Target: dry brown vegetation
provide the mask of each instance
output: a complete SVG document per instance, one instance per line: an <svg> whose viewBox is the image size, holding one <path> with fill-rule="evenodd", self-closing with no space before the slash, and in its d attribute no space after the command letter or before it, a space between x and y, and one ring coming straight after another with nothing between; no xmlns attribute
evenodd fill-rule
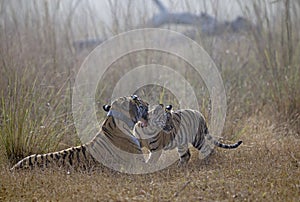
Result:
<svg viewBox="0 0 300 202"><path fill-rule="evenodd" d="M241 136L245 144L235 151L225 151L218 148L207 165L198 159L197 151L192 150L192 158L187 169L179 169L174 165L164 170L152 174L140 175L130 175L122 173L118 173L103 167L87 172L72 172L68 174L66 170L49 169L43 170L37 169L33 171L29 170L10 173L7 165L2 165L0 195L1 199L16 201L24 200L83 201L89 200L110 201L196 201L244 201L298 201L300 193L300 166L299 161L300 155L300 140L291 136L280 138L274 134L266 121L258 117L254 117L246 121L248 125Z"/></svg>
<svg viewBox="0 0 300 202"><path fill-rule="evenodd" d="M88 4L84 5L74 1L69 7L57 1L51 5L45 1L14 4L18 1L0 1L0 95L0 201L129 201L298 201L300 197L300 73L299 13L300 6L297 1L282 0L272 4L278 6L273 13L263 8L269 1L259 1L250 7L244 7L244 14L253 17L261 27L260 34L254 30L240 34L227 34L210 37L200 35L196 39L209 53L217 64L223 79L226 90L228 106L226 122L223 134L224 139L232 142L240 139L244 142L238 149L229 151L217 149L207 164L198 158L197 150L192 149L192 157L187 168L178 169L175 164L159 172L142 175L130 175L116 172L101 165L91 170L71 171L61 168L25 170L10 173L9 168L18 160L30 154L48 152L80 144L73 123L71 105L72 87L80 64L87 53L76 54L72 44L75 39L72 30L78 27L79 36L85 36L84 30L94 26L99 28L88 32L87 36L97 35L103 28L103 36L128 30L127 23L138 21L134 17L118 10L122 15L122 19L113 19L111 29L106 29L104 25L99 25L96 18L87 17L94 11L92 6ZM131 66L149 61L157 55L145 51L116 62L107 73L106 86L99 86L97 101L101 105L109 101L110 91L115 83ZM203 88L203 82L186 67L185 77L199 91L195 94L201 98L201 109L208 118L209 97ZM157 101L176 104L176 100L160 88L148 87L140 90L141 96L157 97ZM70 11L64 18L58 18L62 7ZM163 62L167 65L182 64L171 59ZM78 9L84 12L82 19L75 15ZM100 120L105 116L101 109L97 114ZM145 14L137 24L145 22ZM126 9L135 9L132 2ZM116 67L123 64L122 70ZM78 19L83 20L78 24Z"/></svg>

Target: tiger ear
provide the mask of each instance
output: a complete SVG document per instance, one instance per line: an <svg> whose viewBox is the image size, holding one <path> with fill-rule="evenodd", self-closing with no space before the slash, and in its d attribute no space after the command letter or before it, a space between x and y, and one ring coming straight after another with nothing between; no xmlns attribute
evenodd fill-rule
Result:
<svg viewBox="0 0 300 202"><path fill-rule="evenodd" d="M110 105L103 105L103 110L107 112L109 112L109 111L111 107Z"/></svg>
<svg viewBox="0 0 300 202"><path fill-rule="evenodd" d="M131 95L131 97L133 100L137 100L138 98L138 96L136 95Z"/></svg>
<svg viewBox="0 0 300 202"><path fill-rule="evenodd" d="M166 111L170 111L172 109L172 105L168 105L167 107L166 105Z"/></svg>

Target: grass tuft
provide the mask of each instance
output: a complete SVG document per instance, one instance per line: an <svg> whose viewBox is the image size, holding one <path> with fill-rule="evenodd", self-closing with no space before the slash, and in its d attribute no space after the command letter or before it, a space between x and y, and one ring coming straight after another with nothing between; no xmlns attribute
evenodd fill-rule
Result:
<svg viewBox="0 0 300 202"><path fill-rule="evenodd" d="M60 96L50 88L39 88L37 77L30 81L26 81L24 74L27 74L27 68L21 73L13 72L9 75L7 75L8 81L6 88L2 90L2 94L0 102L2 118L1 121L0 140L4 147L6 155L11 162L15 162L33 153L39 153L51 150L55 150L68 126L61 122L64 115L63 113L60 114L55 111L64 103L55 103L56 105L52 106L51 98ZM62 130L63 126L66 128Z"/></svg>

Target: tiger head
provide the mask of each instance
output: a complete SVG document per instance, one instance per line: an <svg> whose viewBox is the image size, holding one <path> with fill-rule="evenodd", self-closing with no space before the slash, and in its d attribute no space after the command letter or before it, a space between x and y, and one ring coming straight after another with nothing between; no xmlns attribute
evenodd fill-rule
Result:
<svg viewBox="0 0 300 202"><path fill-rule="evenodd" d="M106 112L108 112L107 116L111 116L124 122L131 128L139 121L140 121L144 124L143 125L147 126L148 122L148 103L140 98L136 95L132 95L132 96L125 97L121 97L113 101L111 105L104 105L103 108Z"/></svg>
<svg viewBox="0 0 300 202"><path fill-rule="evenodd" d="M172 115L171 109L172 111L172 105L168 105L165 109L163 104L158 104L160 105L155 105L153 109L149 111L149 125L152 126L163 129L163 130L167 132L173 129L174 128L173 124Z"/></svg>

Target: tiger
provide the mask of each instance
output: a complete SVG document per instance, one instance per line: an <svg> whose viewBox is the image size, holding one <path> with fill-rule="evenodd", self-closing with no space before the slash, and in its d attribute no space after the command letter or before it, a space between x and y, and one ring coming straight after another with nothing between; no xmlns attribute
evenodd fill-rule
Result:
<svg viewBox="0 0 300 202"><path fill-rule="evenodd" d="M88 142L79 146L73 147L59 151L43 154L33 154L21 160L10 169L12 171L21 168L33 168L34 166L45 167L50 163L54 163L60 166L64 166L67 165L71 167L77 165L83 162L89 162L88 165L91 163L96 162L100 156L101 163L108 164L112 162L121 164L115 169L125 168L131 166L132 162L130 162L131 158L128 158L133 154L142 154L141 148L139 142L136 137L133 136L131 132L134 126L138 122L142 122L147 126L148 118L148 103L136 95L131 95L133 96L121 97L114 100L111 105L104 105L103 109L109 112L103 122L100 130L91 141ZM145 158L141 158L137 159L132 159L143 162ZM125 151L126 155L122 155L121 151ZM99 157L96 160L95 157Z"/></svg>
<svg viewBox="0 0 300 202"><path fill-rule="evenodd" d="M191 143L193 147L199 150L199 155L208 156L213 151L209 143L211 143L218 147L226 149L233 149L242 144L242 141L232 144L223 144L209 134L207 125L203 115L199 111L190 109L183 109L175 111L172 111L172 105L167 106L164 110L163 104L154 106L152 110L149 111L149 117L148 126L145 128L143 123L136 124L133 130L133 135L139 139L141 146L149 150L150 154L147 163L152 164L157 162L161 155L163 150L171 150L177 147L177 151L180 158L178 165L180 167L186 165L190 159L191 155L187 144Z"/></svg>

